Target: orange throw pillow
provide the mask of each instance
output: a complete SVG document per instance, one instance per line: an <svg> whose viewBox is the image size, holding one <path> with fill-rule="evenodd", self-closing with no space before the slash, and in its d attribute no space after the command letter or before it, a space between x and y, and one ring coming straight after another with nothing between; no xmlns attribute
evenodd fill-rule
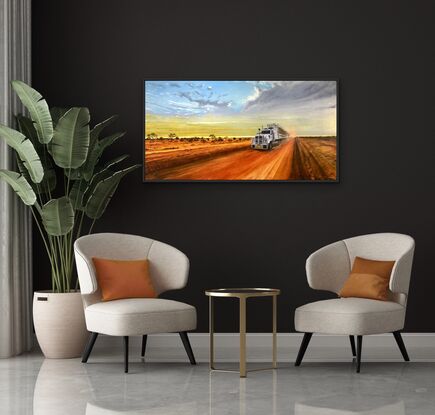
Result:
<svg viewBox="0 0 435 415"><path fill-rule="evenodd" d="M102 300L105 301L128 298L153 298L157 297L149 273L149 262L147 259L141 260L114 260L94 257L92 259L95 267L98 283L102 293Z"/></svg>
<svg viewBox="0 0 435 415"><path fill-rule="evenodd" d="M373 260L362 258L357 256L354 261L351 273L358 273L375 274L381 276L389 281L393 267L394 267L395 261L387 261Z"/></svg>
<svg viewBox="0 0 435 415"><path fill-rule="evenodd" d="M344 284L339 294L342 298L350 297L354 297L371 299L382 300L384 301L388 299L388 281L381 277L375 274L369 274L351 273L350 275Z"/></svg>
<svg viewBox="0 0 435 415"><path fill-rule="evenodd" d="M389 296L389 282L391 274L395 261L381 261L365 259L360 257L356 257L352 269L350 276L348 277L339 293L340 297L355 297L382 300L388 300Z"/></svg>

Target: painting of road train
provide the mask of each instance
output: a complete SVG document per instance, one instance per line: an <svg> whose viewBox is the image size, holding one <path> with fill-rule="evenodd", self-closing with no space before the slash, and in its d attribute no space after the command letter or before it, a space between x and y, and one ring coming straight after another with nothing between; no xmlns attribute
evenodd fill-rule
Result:
<svg viewBox="0 0 435 415"><path fill-rule="evenodd" d="M145 85L144 144L144 181L337 181L337 81L289 81L214 81L146 80Z"/></svg>

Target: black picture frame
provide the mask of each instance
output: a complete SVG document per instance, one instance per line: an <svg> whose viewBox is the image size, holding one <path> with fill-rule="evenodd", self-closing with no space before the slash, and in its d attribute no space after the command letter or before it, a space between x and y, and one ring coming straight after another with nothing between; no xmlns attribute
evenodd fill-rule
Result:
<svg viewBox="0 0 435 415"><path fill-rule="evenodd" d="M148 76L142 80L142 151L142 182L147 184L158 183L253 183L306 183L339 184L341 171L340 166L341 137L340 132L340 79L333 77L297 77L273 76L236 78L220 77L215 76L209 77L165 77L157 76ZM157 179L147 180L145 176L146 152L145 144L146 122L145 110L146 84L147 81L160 81L164 82L179 81L239 81L257 81L260 79L270 81L332 81L336 82L336 178L332 180L267 180L263 179L245 180L212 180L184 179L180 180L176 179Z"/></svg>

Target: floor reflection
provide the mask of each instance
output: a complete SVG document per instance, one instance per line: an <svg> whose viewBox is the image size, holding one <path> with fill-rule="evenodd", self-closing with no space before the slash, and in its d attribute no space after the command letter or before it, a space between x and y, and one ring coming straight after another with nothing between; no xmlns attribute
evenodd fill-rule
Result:
<svg viewBox="0 0 435 415"><path fill-rule="evenodd" d="M119 414L128 415L168 415L191 414L199 414L197 406L195 402L187 403L182 403L171 405L167 405L160 407L149 409L142 408L144 409L123 411L106 408L88 402L86 408L86 415L121 415Z"/></svg>
<svg viewBox="0 0 435 415"><path fill-rule="evenodd" d="M154 415L163 414L167 415L194 414L200 413L196 399L188 400L190 381L195 370L189 366L183 365L182 370L178 370L179 383L173 375L181 365L174 365L173 369L164 364L159 374L153 373L157 369L154 364L149 372L143 365L137 367L141 369L129 374L125 374L119 369L117 364L110 363L104 364L82 364L75 359L65 360L45 359L40 368L35 384L33 396L33 414L40 415L60 414L64 415L75 414L98 415L131 414Z"/></svg>
<svg viewBox="0 0 435 415"><path fill-rule="evenodd" d="M296 402L294 412L295 415L383 415L406 415L404 401L388 397L364 395L333 395L331 396L308 400L301 402Z"/></svg>
<svg viewBox="0 0 435 415"><path fill-rule="evenodd" d="M84 365L78 364L77 359L45 359L40 368L35 384L33 396L33 415L61 414L85 414L87 401L92 400L92 386Z"/></svg>
<svg viewBox="0 0 435 415"><path fill-rule="evenodd" d="M222 384L222 376L231 376L228 380L227 385L238 383L238 389L231 389L231 400L234 404L234 413L241 415L246 415L251 413L250 403L254 399L251 396L251 390L246 391L250 381L249 378L240 378L237 373L231 374L211 372L209 375L209 415L213 415L222 413L223 408L221 384ZM271 370L266 376L266 380L263 384L261 393L266 396L262 401L262 407L263 413L270 415L277 415L277 370ZM235 406L238 395L238 412Z"/></svg>
<svg viewBox="0 0 435 415"><path fill-rule="evenodd" d="M345 365L305 365L302 369L287 365L277 370L250 373L246 379L240 379L237 374L221 373L209 373L208 365L200 364L194 367L184 363L173 363L163 364L142 362L138 359L130 364L130 374L124 374L122 361L100 357L85 365L78 359L64 360L39 359L32 361L0 361L0 402L0 413L11 414L32 414L43 415L176 415L351 415L433 415L435 411L435 364L388 365L377 364L366 368L365 374L357 375Z"/></svg>

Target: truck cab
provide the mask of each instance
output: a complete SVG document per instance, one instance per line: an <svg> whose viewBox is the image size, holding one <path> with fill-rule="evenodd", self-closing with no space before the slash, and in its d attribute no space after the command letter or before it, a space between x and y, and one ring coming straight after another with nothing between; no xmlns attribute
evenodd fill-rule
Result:
<svg viewBox="0 0 435 415"><path fill-rule="evenodd" d="M289 137L288 132L281 127L277 123L267 124L267 127L259 128L257 134L252 138L251 143L251 149L267 150L271 150L275 147L278 146Z"/></svg>
<svg viewBox="0 0 435 415"><path fill-rule="evenodd" d="M273 145L274 137L274 132L272 128L262 128L264 129L259 129L258 132L252 140L251 145L252 149L259 149L268 150L272 149Z"/></svg>

